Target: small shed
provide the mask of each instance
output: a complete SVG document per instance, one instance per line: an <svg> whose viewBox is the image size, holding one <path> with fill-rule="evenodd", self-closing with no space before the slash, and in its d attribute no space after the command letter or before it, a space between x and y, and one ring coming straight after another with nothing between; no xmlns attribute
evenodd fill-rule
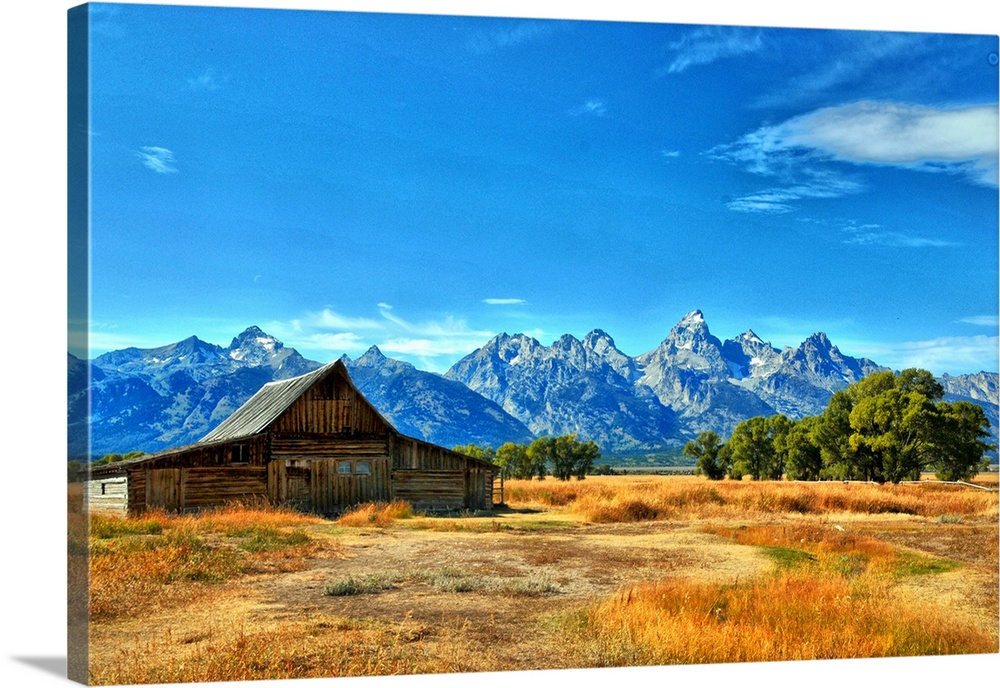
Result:
<svg viewBox="0 0 1000 688"><path fill-rule="evenodd" d="M199 442L126 461L93 467L86 487L89 509L136 513L151 507L180 512L222 505L232 501L257 499L311 513L336 514L357 503L405 499L417 509L491 509L495 501L502 504L503 496L494 497L494 480L500 468L488 462L399 433L356 388L340 359L302 376L268 383Z"/></svg>

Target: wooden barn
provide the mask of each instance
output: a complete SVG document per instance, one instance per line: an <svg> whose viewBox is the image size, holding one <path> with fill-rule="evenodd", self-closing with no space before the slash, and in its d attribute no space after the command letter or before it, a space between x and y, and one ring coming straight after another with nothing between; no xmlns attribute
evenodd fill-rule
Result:
<svg viewBox="0 0 1000 688"><path fill-rule="evenodd" d="M376 501L406 500L417 509L487 509L502 501L502 493L494 497L494 478L500 471L495 465L397 432L352 383L343 362L338 360L305 375L267 384L209 434L196 443L121 462L92 468L86 491L90 510L138 513L150 507L182 512L244 500L259 499L307 512L334 515L355 504Z"/></svg>

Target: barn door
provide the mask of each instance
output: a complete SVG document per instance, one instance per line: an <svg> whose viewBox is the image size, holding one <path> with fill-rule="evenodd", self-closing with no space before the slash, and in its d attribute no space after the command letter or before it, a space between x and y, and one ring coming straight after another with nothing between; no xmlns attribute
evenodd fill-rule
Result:
<svg viewBox="0 0 1000 688"><path fill-rule="evenodd" d="M285 505L290 508L306 512L312 511L313 506L311 495L311 471L309 465L297 466L292 461L285 467Z"/></svg>
<svg viewBox="0 0 1000 688"><path fill-rule="evenodd" d="M149 469L146 476L146 505L150 508L161 508L167 511L180 511L183 506L182 481L181 469Z"/></svg>

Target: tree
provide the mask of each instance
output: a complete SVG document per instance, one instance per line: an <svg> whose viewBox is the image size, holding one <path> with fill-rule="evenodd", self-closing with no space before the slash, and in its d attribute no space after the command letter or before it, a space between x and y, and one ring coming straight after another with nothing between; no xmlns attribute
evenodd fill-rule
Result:
<svg viewBox="0 0 1000 688"><path fill-rule="evenodd" d="M774 455L771 463L767 468L765 477L775 480L781 480L784 474L788 455L787 446L787 438L794 424L792 420L781 414L777 414L767 419L767 428L774 450Z"/></svg>
<svg viewBox="0 0 1000 688"><path fill-rule="evenodd" d="M869 480L897 483L918 474L922 468L930 464L934 458L936 430L940 427L939 411L931 400L919 391L904 392L901 388L893 388L859 400L850 415L852 433L849 439L852 448L861 459Z"/></svg>
<svg viewBox="0 0 1000 688"><path fill-rule="evenodd" d="M535 439L527 448L526 452L529 468L529 472L528 477L536 476L542 481L548 473L547 468L553 449L554 438L546 436Z"/></svg>
<svg viewBox="0 0 1000 688"><path fill-rule="evenodd" d="M484 460L493 463L496 458L496 450L489 446L481 446L471 443L470 444L457 446L453 447L453 451L467 455L477 459Z"/></svg>
<svg viewBox="0 0 1000 688"><path fill-rule="evenodd" d="M952 403L939 402L940 422L936 442L934 464L938 480L969 480L982 470L988 468L988 460L984 457L986 452L996 449L996 446L983 441L988 435L989 422L981 406L963 401Z"/></svg>
<svg viewBox="0 0 1000 688"><path fill-rule="evenodd" d="M600 458L601 454L599 446L592 439L585 442L576 441L574 435L574 443L573 450L575 454L574 465L574 474L578 480L583 480L586 476L586 474L592 471L596 460Z"/></svg>
<svg viewBox="0 0 1000 688"><path fill-rule="evenodd" d="M867 480L897 483L905 479L918 478L921 471L934 467L939 476L972 476L981 469L985 453L994 447L982 440L988 435L989 422L981 408L967 402L952 404L942 401L944 390L930 372L922 369L910 368L897 375L887 372L874 373L846 389L854 403L849 415L850 431L848 439L855 468Z"/></svg>
<svg viewBox="0 0 1000 688"><path fill-rule="evenodd" d="M501 467L502 474L506 477L511 477L521 479L530 479L533 473L527 454L527 445L508 442L496 449L495 463Z"/></svg>
<svg viewBox="0 0 1000 688"><path fill-rule="evenodd" d="M823 466L820 473L821 478L845 480L858 478L857 469L849 440L851 432L850 425L850 414L853 407L853 397L845 390L839 390L833 394L824 412L820 415L812 431L813 441L819 448Z"/></svg>
<svg viewBox="0 0 1000 688"><path fill-rule="evenodd" d="M543 477L546 466L551 466L551 474L561 480L567 480L575 475L578 479L583 479L588 471L592 469L595 460L601 457L598 445L591 440L584 442L577 440L575 434L555 437L546 437L538 438L529 445L527 452L530 461L539 477Z"/></svg>
<svg viewBox="0 0 1000 688"><path fill-rule="evenodd" d="M132 451L123 455L118 453L111 453L104 455L99 459L92 464L98 466L124 461L140 457L145 455L145 452L139 451Z"/></svg>
<svg viewBox="0 0 1000 688"><path fill-rule="evenodd" d="M945 389L930 372L924 369L910 368L902 371L896 378L896 387L905 393L918 392L933 402L941 401L944 395Z"/></svg>
<svg viewBox="0 0 1000 688"><path fill-rule="evenodd" d="M820 478L823 467L823 459L821 450L815 439L815 434L821 422L821 416L808 416L796 422L785 437L786 467L786 473L789 480L816 480Z"/></svg>
<svg viewBox="0 0 1000 688"><path fill-rule="evenodd" d="M726 445L731 453L732 461L731 475L736 476L750 475L753 480L759 480L772 474L775 457L774 443L770 431L772 426L764 416L757 416L744 421L737 426Z"/></svg>
<svg viewBox="0 0 1000 688"><path fill-rule="evenodd" d="M720 460L720 451L722 443L718 435L712 431L702 431L696 439L688 442L683 449L683 454L696 460L695 474L703 474L710 480L719 480L725 477L729 468L728 462Z"/></svg>

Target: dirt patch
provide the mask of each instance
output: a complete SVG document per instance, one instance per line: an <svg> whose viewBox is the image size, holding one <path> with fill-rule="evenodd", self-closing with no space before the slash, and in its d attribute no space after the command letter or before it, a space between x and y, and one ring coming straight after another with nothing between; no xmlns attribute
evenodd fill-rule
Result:
<svg viewBox="0 0 1000 688"><path fill-rule="evenodd" d="M437 665L414 665L418 671L467 671L546 669L588 666L589 658L567 644L562 633L567 619L625 586L672 577L727 583L746 580L773 570L774 561L757 548L705 533L705 524L694 521L593 525L550 514L514 514L500 518L400 522L386 529L338 529L325 525L312 528L312 537L330 540L301 570L257 575L214 587L207 601L147 617L93 625L90 660L108 676L131 676L129 666L152 656L165 666L181 666L195 653L244 633L292 626L306 638L361 624L391 634L396 653L410 646L414 657L447 658ZM941 523L893 515L860 519L815 519L826 527L861 531L890 543L961 563L958 569L906 578L895 588L901 599L919 600L952 609L957 620L997 633L997 524ZM330 595L327 589L347 581L380 581L385 586L358 594ZM767 524L800 524L810 519L797 515L781 519L768 517ZM170 683L171 674L149 676Z"/></svg>

